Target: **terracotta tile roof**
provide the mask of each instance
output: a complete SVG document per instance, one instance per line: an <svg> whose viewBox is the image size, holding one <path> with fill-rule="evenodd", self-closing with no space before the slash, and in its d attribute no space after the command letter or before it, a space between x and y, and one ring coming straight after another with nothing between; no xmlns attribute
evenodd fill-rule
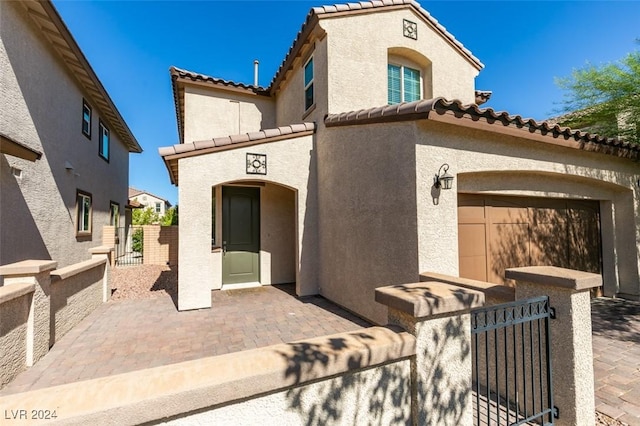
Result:
<svg viewBox="0 0 640 426"><path fill-rule="evenodd" d="M306 122L270 129L266 129L258 131L198 141L191 143L186 143L176 144L172 146L159 148L159 154L163 159L168 170L172 183L177 185L178 181L178 171L177 160L181 158L205 154L220 151L244 147L313 134L316 129L315 123L310 123Z"/></svg>
<svg viewBox="0 0 640 426"><path fill-rule="evenodd" d="M375 0L353 3L338 4L315 7L311 9L284 59L268 87L249 85L222 79L174 67L170 67L179 138L184 143L183 122L183 88L177 83L187 81L203 83L223 88L246 91L248 93L254 93L258 95L273 96L286 77L288 71L293 65L295 58L299 56L301 50L313 33L319 20L339 15L377 12L383 9L412 8L464 57L479 70L483 68L483 64L434 18L414 0Z"/></svg>
<svg viewBox="0 0 640 426"><path fill-rule="evenodd" d="M411 7L421 16L446 40L480 71L484 66L481 61L477 58L461 43L450 33L427 11L415 0L374 0L372 1L362 1L354 3L338 4L317 7L313 7L310 11L302 27L270 84L269 89L272 93L284 78L287 70L291 67L294 60L309 34L312 27L317 23L318 19L328 17L330 18L332 14L366 13L380 10L384 8L388 8Z"/></svg>
<svg viewBox="0 0 640 426"><path fill-rule="evenodd" d="M506 112L497 112L490 108L483 109L474 104L464 105L458 100L449 101L443 98L417 101L336 114L330 114L324 119L327 127L413 120L426 119L470 127L492 132L508 134L513 136L566 146L591 151L595 151L635 159L640 159L640 145L600 136L599 135L572 129L543 121L539 122L529 118L524 118L519 115L513 116Z"/></svg>
<svg viewBox="0 0 640 426"><path fill-rule="evenodd" d="M44 0L34 1L30 0L19 2L26 10L36 27L41 31L42 39L49 43L51 49L57 53L70 72L75 77L93 106L98 108L109 127L116 132L121 140L127 147L130 152L141 153L142 149L92 68L50 0Z"/></svg>

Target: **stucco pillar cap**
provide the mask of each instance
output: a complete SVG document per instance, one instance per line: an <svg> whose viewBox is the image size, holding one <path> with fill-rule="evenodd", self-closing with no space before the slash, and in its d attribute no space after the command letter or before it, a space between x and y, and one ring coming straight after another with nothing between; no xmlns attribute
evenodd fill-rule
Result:
<svg viewBox="0 0 640 426"><path fill-rule="evenodd" d="M536 284L546 285L574 290L586 290L592 288L602 286L602 277L598 274L551 266L530 266L528 267L510 268L505 270L505 278Z"/></svg>
<svg viewBox="0 0 640 426"><path fill-rule="evenodd" d="M57 267L58 263L57 261L47 260L25 260L18 262L1 266L0 267L0 275L7 277L14 276L31 275L35 275L46 271L53 270Z"/></svg>
<svg viewBox="0 0 640 426"><path fill-rule="evenodd" d="M431 281L376 288L375 301L418 318L469 310L473 308L483 306L485 298L482 292L477 291L439 282Z"/></svg>
<svg viewBox="0 0 640 426"><path fill-rule="evenodd" d="M94 247L89 249L89 253L92 254L107 254L114 251L115 248L112 246L103 245L101 246Z"/></svg>

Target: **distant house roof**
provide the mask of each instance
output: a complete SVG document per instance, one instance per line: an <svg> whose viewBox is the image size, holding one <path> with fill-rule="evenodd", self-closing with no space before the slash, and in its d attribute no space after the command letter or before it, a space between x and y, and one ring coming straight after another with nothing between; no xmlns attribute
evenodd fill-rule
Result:
<svg viewBox="0 0 640 426"><path fill-rule="evenodd" d="M153 194L147 191L141 190L132 187L128 187L128 197L130 201L129 202L132 206L136 206L135 201L136 200L131 200L141 195L148 195L154 197L163 201L170 207L171 203L165 199L159 196Z"/></svg>
<svg viewBox="0 0 640 426"><path fill-rule="evenodd" d="M301 123L270 129L265 129L260 131L210 139L191 143L177 144L172 146L159 148L159 154L162 156L169 173L171 181L174 185L178 185L178 159L232 149L299 137L314 134L316 127L315 123Z"/></svg>
<svg viewBox="0 0 640 426"><path fill-rule="evenodd" d="M27 160L32 162L37 160L41 158L42 154L41 152L33 149L24 144L6 136L0 133L0 153L9 155Z"/></svg>
<svg viewBox="0 0 640 426"><path fill-rule="evenodd" d="M71 74L75 76L79 84L83 88L91 103L99 108L103 118L128 148L129 152L141 153L142 149L92 68L50 0L26 0L19 2L25 9L35 25L41 32L43 38L49 42L51 48L59 54L59 56L68 68Z"/></svg>
<svg viewBox="0 0 640 426"><path fill-rule="evenodd" d="M443 98L417 101L336 114L329 114L325 119L325 125L329 127L426 119L497 133L506 134L522 138L590 151L594 151L639 160L640 156L640 145L621 141L617 139L603 137L599 135L572 129L543 121L539 123L533 119L525 119L518 115L513 116L505 112L497 112L490 108L482 109L475 105L464 105L458 100L449 101Z"/></svg>
<svg viewBox="0 0 640 426"><path fill-rule="evenodd" d="M239 91L250 94L273 96L287 77L288 72L305 45L309 44L313 37L320 37L315 28L319 20L339 16L360 14L400 9L411 9L424 19L427 24L477 69L481 70L484 66L481 62L434 18L414 0L374 0L317 7L312 8L270 84L267 88L239 83L173 67L170 68L177 119L177 124L180 142L184 142L183 121L184 121L183 88L180 83L190 83L205 84L211 87L217 87L222 89Z"/></svg>

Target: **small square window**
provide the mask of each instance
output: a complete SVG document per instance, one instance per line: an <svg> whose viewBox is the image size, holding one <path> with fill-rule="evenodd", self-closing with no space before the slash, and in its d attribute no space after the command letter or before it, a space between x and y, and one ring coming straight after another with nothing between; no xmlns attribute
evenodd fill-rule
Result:
<svg viewBox="0 0 640 426"><path fill-rule="evenodd" d="M87 138L91 139L92 110L87 101L83 99L82 125L82 132Z"/></svg>
<svg viewBox="0 0 640 426"><path fill-rule="evenodd" d="M421 80L420 71L402 65L388 64L388 105L397 104L403 102L411 102L421 99Z"/></svg>
<svg viewBox="0 0 640 426"><path fill-rule="evenodd" d="M92 229L91 225L92 219L92 195L83 191L77 190L76 203L76 231L78 236L86 236L91 235Z"/></svg>
<svg viewBox="0 0 640 426"><path fill-rule="evenodd" d="M110 132L108 128L100 120L99 129L99 154L104 160L109 161L110 139Z"/></svg>
<svg viewBox="0 0 640 426"><path fill-rule="evenodd" d="M305 111L312 107L314 103L314 87L313 81L314 77L313 62L313 56L306 64L304 68L304 75L305 107Z"/></svg>

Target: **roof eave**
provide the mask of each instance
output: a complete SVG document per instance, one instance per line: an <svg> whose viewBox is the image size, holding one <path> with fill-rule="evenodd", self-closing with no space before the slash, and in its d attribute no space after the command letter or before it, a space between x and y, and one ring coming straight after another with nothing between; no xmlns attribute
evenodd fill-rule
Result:
<svg viewBox="0 0 640 426"><path fill-rule="evenodd" d="M68 68L70 73L75 77L85 93L102 112L105 120L115 131L127 147L129 152L139 153L143 151L141 147L113 102L64 22L50 0L38 0L36 1L22 1L22 5L37 26ZM44 28L43 23L48 23L52 25L55 31ZM55 37L57 41L53 41L51 37ZM68 54L63 54L63 50Z"/></svg>

